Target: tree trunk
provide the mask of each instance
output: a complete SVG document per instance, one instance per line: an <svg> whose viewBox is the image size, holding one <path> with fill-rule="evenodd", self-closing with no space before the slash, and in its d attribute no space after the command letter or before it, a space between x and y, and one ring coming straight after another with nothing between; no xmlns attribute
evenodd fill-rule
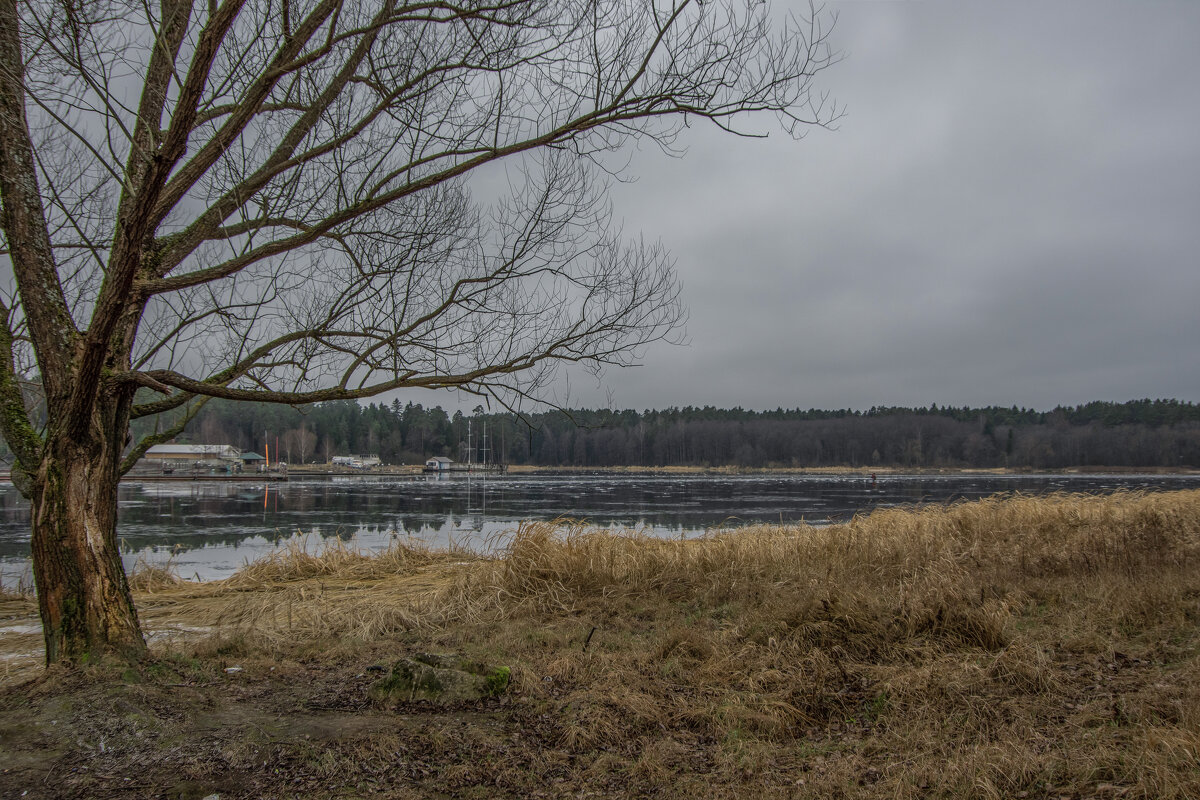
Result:
<svg viewBox="0 0 1200 800"><path fill-rule="evenodd" d="M118 463L125 432L115 425L93 425L84 441L68 441L65 436L48 438L32 490L32 544L34 571L48 664L63 661L81 663L110 653L126 659L138 658L146 650L119 552L116 534Z"/></svg>

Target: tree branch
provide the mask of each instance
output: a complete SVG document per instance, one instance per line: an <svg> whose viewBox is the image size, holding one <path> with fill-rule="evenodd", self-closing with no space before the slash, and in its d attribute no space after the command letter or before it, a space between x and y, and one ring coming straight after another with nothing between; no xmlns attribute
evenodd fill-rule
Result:
<svg viewBox="0 0 1200 800"><path fill-rule="evenodd" d="M11 313L7 305L0 301L0 432L19 462L13 467L26 472L35 470L40 460L42 441L29 420L19 376L15 368L13 356L13 338L11 322Z"/></svg>
<svg viewBox="0 0 1200 800"><path fill-rule="evenodd" d="M148 435L138 442L123 459L117 470L121 476L128 473L152 446L168 442L183 432L191 421L211 398L202 395L198 401L176 420L174 424L164 431Z"/></svg>
<svg viewBox="0 0 1200 800"><path fill-rule="evenodd" d="M34 155L24 104L24 65L19 34L19 17L15 0L0 0L0 202L0 218L30 331L39 355L45 387L49 396L60 400L67 388L67 371L78 335L58 278L47 222L40 197Z"/></svg>

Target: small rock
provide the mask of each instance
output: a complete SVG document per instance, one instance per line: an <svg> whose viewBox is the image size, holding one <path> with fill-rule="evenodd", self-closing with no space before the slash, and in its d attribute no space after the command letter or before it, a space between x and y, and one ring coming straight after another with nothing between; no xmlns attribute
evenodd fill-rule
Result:
<svg viewBox="0 0 1200 800"><path fill-rule="evenodd" d="M436 654L417 654L409 658L403 658L392 667L391 673L374 684L369 691L376 700L389 699L408 701L420 699L441 703L470 702L501 695L510 682L510 669L504 666L492 667L465 662L459 656Z"/></svg>

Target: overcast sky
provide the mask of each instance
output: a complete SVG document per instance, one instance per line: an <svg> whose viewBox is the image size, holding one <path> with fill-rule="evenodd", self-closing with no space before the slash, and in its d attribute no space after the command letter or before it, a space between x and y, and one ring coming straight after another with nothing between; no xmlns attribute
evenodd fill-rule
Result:
<svg viewBox="0 0 1200 800"><path fill-rule="evenodd" d="M1200 2L1055 2L1045 3L829 2L838 19L832 40L846 57L819 81L847 110L836 131L815 130L799 143L776 131L767 140L739 140L703 127L687 132L688 155L672 160L651 147L634 155L630 171L641 180L613 189L613 201L627 231L662 240L674 255L690 314L687 346L658 345L644 353L644 367L608 372L602 384L578 377L555 397L574 406L637 408L695 405L866 409L873 405L1018 405L1043 409L1089 401L1163 397L1200 400ZM414 395L416 401L454 405L438 395Z"/></svg>

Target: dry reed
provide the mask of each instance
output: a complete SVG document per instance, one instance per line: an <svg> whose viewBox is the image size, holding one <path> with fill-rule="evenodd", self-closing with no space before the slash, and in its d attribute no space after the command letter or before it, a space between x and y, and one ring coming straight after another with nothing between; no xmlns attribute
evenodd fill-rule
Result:
<svg viewBox="0 0 1200 800"><path fill-rule="evenodd" d="M302 541L249 565L228 579L200 585L180 583L168 570L135 569L135 587L153 594L150 606L214 604L236 597L238 624L292 638L299 607L312 605L306 616L325 619L320 635L336 635L352 628L368 637L397 627L352 620L354 613L402 617L407 626L497 620L532 613L560 613L602 608L614 612L639 603L679 603L712 609L728 603L775 608L790 626L802 628L817 642L833 628L857 632L855 649L875 647L867 640L937 636L995 651L1008 644L1014 611L1071 581L1086 581L1093 591L1114 591L1104 610L1125 623L1150 620L1166 606L1153 593L1169 584L1145 585L1141 575L1174 571L1196 563L1200 550L1200 492L1149 494L1121 492L1104 496L1012 496L913 510L883 510L829 527L761 525L714 533L692 540L663 540L640 533L589 529L584 523L565 521L523 523L495 558L464 551L437 551L400 541L382 553L364 553L336 539L312 551ZM1123 591L1130 581L1140 584L1137 593Z"/></svg>
<svg viewBox="0 0 1200 800"><path fill-rule="evenodd" d="M1196 797L1200 788L1200 491L1153 494L1013 496L918 509L880 511L829 527L761 525L680 541L589 529L583 522L525 523L494 556L438 552L402 544L373 556L337 542L314 552L296 546L248 566L227 580L200 585L157 580L138 597L147 624L214 631L218 642L280 654L298 647L387 649L418 643L513 665L513 693L536 729L579 786L596 786L617 773L624 792L643 795L915 797Z"/></svg>
<svg viewBox="0 0 1200 800"><path fill-rule="evenodd" d="M465 620L507 620L506 635L540 625L577 627L575 647L508 644L545 677L522 685L534 697L566 697L558 744L572 753L627 752L625 766L651 784L672 770L652 753L663 731L718 740L721 775L780 781L797 747L828 746L847 750L811 774L796 768L813 792L899 796L1076 796L1190 796L1199 791L1200 729L1192 707L1200 707L1196 625L1200 620L1200 491L1165 494L1011 496L925 509L881 511L835 527L755 526L682 542L596 530L577 523L523 524L502 556L459 574L442 599ZM893 755L913 760L905 769L888 769ZM784 796L796 786L766 781Z"/></svg>

